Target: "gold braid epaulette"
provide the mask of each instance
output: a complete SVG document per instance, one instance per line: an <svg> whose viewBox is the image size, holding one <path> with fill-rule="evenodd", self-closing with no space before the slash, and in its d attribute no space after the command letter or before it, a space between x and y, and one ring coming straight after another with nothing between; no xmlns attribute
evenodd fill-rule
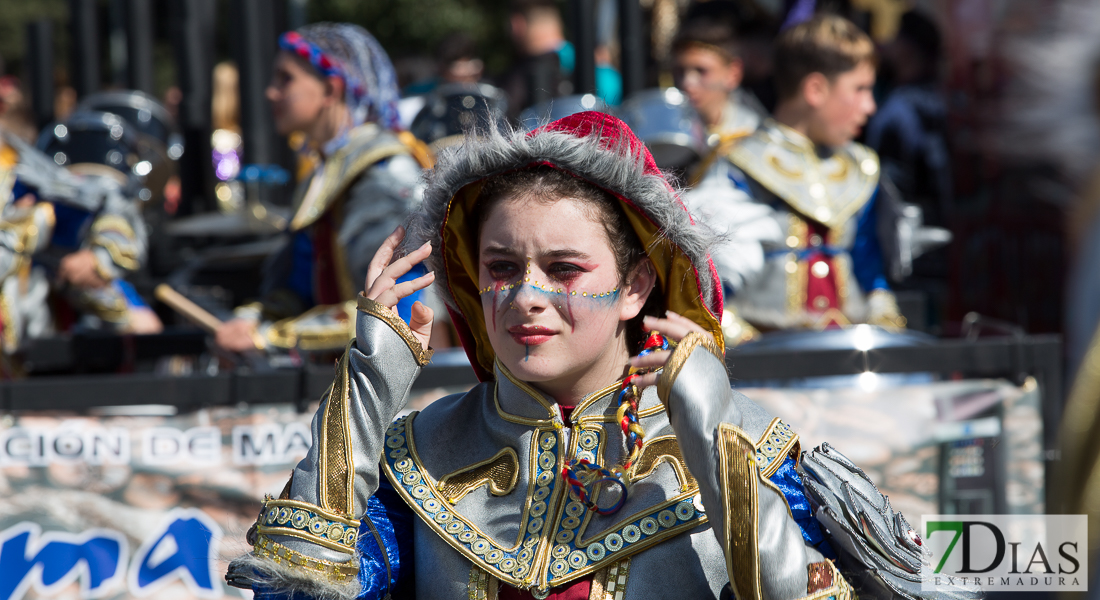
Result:
<svg viewBox="0 0 1100 600"><path fill-rule="evenodd" d="M290 549L261 534L257 538L253 552L256 556L270 559L277 564L321 575L332 581L343 583L357 579L359 570L357 560L353 558L348 564L341 564L311 557Z"/></svg>
<svg viewBox="0 0 1100 600"><path fill-rule="evenodd" d="M357 309L379 319L388 325L405 341L418 364L423 366L429 363L434 352L431 348L424 349L421 343L415 336L410 326L391 309L360 293L358 297Z"/></svg>

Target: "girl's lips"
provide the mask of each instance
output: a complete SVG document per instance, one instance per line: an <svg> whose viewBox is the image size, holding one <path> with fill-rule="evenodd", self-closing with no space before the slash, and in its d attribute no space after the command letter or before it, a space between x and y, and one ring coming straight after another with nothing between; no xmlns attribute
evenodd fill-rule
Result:
<svg viewBox="0 0 1100 600"><path fill-rule="evenodd" d="M539 326L515 326L508 329L509 333L518 344L529 346L539 345L549 341L555 332L545 327Z"/></svg>

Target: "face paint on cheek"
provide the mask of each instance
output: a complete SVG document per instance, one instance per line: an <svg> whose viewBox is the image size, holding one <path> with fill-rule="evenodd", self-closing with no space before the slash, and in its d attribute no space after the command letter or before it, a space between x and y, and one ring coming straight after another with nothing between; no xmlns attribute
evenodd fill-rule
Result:
<svg viewBox="0 0 1100 600"><path fill-rule="evenodd" d="M617 304L620 296L620 289L616 288L607 292L591 293L585 290L575 290L569 284L561 291L565 297L564 304L572 330L576 331L576 319L574 310L593 313L600 312L606 317Z"/></svg>

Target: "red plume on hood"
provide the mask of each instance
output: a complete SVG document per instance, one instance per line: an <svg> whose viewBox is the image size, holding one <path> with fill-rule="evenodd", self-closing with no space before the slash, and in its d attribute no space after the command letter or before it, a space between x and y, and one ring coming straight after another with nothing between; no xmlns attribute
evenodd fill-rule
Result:
<svg viewBox="0 0 1100 600"><path fill-rule="evenodd" d="M465 143L442 151L434 169L428 173L423 207L409 222L406 247L414 248L429 240L434 244L428 267L436 271L436 281L475 370L482 380L492 379L495 354L489 342L478 292L477 220L475 208L483 181L500 174L539 165L549 165L601 187L620 200L625 213L657 271L659 296L665 309L672 310L698 323L722 344L720 317L722 310L721 284L708 252L715 239L711 231L695 222L677 193L660 172L647 148L621 120L601 112L583 112L554 121L529 133L492 131L467 136Z"/></svg>

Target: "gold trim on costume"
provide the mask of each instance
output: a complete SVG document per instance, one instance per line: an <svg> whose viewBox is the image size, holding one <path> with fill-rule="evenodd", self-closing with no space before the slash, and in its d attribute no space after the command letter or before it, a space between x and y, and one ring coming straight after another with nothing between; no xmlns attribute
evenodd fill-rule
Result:
<svg viewBox="0 0 1100 600"><path fill-rule="evenodd" d="M12 318L9 299L4 295L0 293L0 327L2 327L2 339L2 350L7 353L13 352L17 349L19 340L16 329L16 325Z"/></svg>
<svg viewBox="0 0 1100 600"><path fill-rule="evenodd" d="M788 217L788 246L791 250L786 257L784 267L786 274L786 285L788 309L788 313L792 315L799 315L804 313L806 303L809 267L806 261L798 261L796 251L808 248L809 227L807 222L792 212ZM791 244L793 240L795 244Z"/></svg>
<svg viewBox="0 0 1100 600"><path fill-rule="evenodd" d="M109 233L116 233L131 242L137 237L130 223L123 217L116 215L105 215L96 219L91 228L91 234L92 244L104 248L111 257L112 261L121 268L131 271L139 270L140 264L137 253L132 248L124 248L115 241L104 234Z"/></svg>
<svg viewBox="0 0 1100 600"><path fill-rule="evenodd" d="M299 348L310 351L317 350L333 350L346 345L355 335L355 315L356 305L353 300L341 304L317 306L300 315L280 320L272 324L264 334L265 342L273 346L283 348ZM336 317L336 322L324 324L309 324L310 320L335 310L340 310L345 318L341 320Z"/></svg>
<svg viewBox="0 0 1100 600"><path fill-rule="evenodd" d="M580 423L586 418L581 416L590 406L602 398L618 390L621 386L621 380L608 385L604 388L590 394L581 401L572 412L570 420L574 423ZM601 421L604 415L599 415Z"/></svg>
<svg viewBox="0 0 1100 600"><path fill-rule="evenodd" d="M499 581L487 572L474 564L471 568L467 589L469 600L496 600L498 596Z"/></svg>
<svg viewBox="0 0 1100 600"><path fill-rule="evenodd" d="M724 363L724 354L721 348L710 334L693 331L683 338L676 347L669 358L657 383L657 391L662 404L667 407L669 397L672 388L681 370L688 359L697 346L702 346Z"/></svg>
<svg viewBox="0 0 1100 600"><path fill-rule="evenodd" d="M257 538L253 554L257 556L270 559L277 564L306 571L313 575L321 575L330 580L341 583L356 579L359 571L357 560L353 558L346 564L335 563L330 561L310 557L288 548L260 534Z"/></svg>
<svg viewBox="0 0 1100 600"><path fill-rule="evenodd" d="M738 427L725 423L720 423L718 431L719 472L725 518L726 565L734 595L741 600L760 600L762 596L760 577L758 517L759 513L755 448L750 438Z"/></svg>
<svg viewBox="0 0 1100 600"><path fill-rule="evenodd" d="M631 558L627 558L595 573L592 582L589 600L621 600L625 597L625 593L630 567Z"/></svg>
<svg viewBox="0 0 1100 600"><path fill-rule="evenodd" d="M442 477L438 480L437 487L440 493L453 505L470 492L488 483L490 492L497 496L507 495L515 488L518 476L518 456L514 449L507 447L497 452L493 457L463 468Z"/></svg>
<svg viewBox="0 0 1100 600"><path fill-rule="evenodd" d="M497 388L494 385L494 402L497 413L504 420L513 423L533 427L541 427L560 428L561 424L552 418L543 419L529 418L511 414L504 411L500 404Z"/></svg>
<svg viewBox="0 0 1100 600"><path fill-rule="evenodd" d="M756 131L741 143L733 146L727 156L732 163L799 213L829 227L839 227L869 202L878 186L880 168L878 156L872 149L857 143L848 144L824 158L820 157L814 144L797 131L773 121Z"/></svg>
<svg viewBox="0 0 1100 600"><path fill-rule="evenodd" d="M357 294L357 283L352 281L347 259L345 245L340 242L338 229L333 228L330 241L334 265L333 266L341 299L349 301L355 298ZM333 223L344 223L345 199L342 197L333 203L332 209L334 213Z"/></svg>
<svg viewBox="0 0 1100 600"><path fill-rule="evenodd" d="M647 440L644 444L634 465L628 474L628 481L632 483L650 476L661 462L666 462L675 470L680 486L680 491L685 492L689 490L698 488L697 481L686 468L682 453L675 435L666 435Z"/></svg>
<svg viewBox="0 0 1100 600"><path fill-rule="evenodd" d="M755 444L756 460L760 475L764 479L770 478L780 467L788 455L793 455L796 459L799 455L799 436L784 422L778 418L774 418Z"/></svg>
<svg viewBox="0 0 1100 600"><path fill-rule="evenodd" d="M510 382L533 399L546 410L549 416L549 420L556 422L555 418L560 416L554 406L547 402L543 395L529 384L515 377L501 361L496 361L496 366L505 376ZM498 400L498 413L507 420L521 424L525 424L529 425L536 424L543 425L546 421L514 415L504 412L500 406Z"/></svg>
<svg viewBox="0 0 1100 600"><path fill-rule="evenodd" d="M707 522L706 514L696 509L692 500L697 490L692 490L638 512L588 539L582 539L591 514L582 504L571 499L559 473L565 460L584 451L594 452L601 461L608 442L600 440L603 427L576 429L569 448L564 447L564 432L557 428L539 428L534 430L531 442L530 479L522 513L520 533L516 546L508 547L494 540L445 501L418 455L413 433L413 415L396 420L387 432L387 449L383 457L383 470L405 502L429 528L462 555L501 581L520 588L537 588L543 591L576 580Z"/></svg>
<svg viewBox="0 0 1100 600"><path fill-rule="evenodd" d="M831 560L825 560L820 563L811 563L808 567L809 574L808 587L808 595L797 600L824 600L830 598L834 600L856 600L857 597L851 585L847 582ZM814 591L815 581L815 568L828 570L829 575L820 574L816 575L817 584L828 582L828 587Z"/></svg>
<svg viewBox="0 0 1100 600"><path fill-rule="evenodd" d="M348 366L351 345L350 341L337 367L337 375L329 392L323 415L323 422L320 428L319 453L319 471L322 479L319 492L319 502L322 508L341 515L350 515L354 507L353 493L354 489L354 462L351 446L352 442L349 421L349 395Z"/></svg>
<svg viewBox="0 0 1100 600"><path fill-rule="evenodd" d="M349 143L324 162L323 172L315 176L324 177L322 187L319 193L315 195L308 194L292 219L289 227L290 231L298 231L316 222L339 196L349 188L359 174L384 159L399 155L408 154L408 149L400 142L383 145L370 150L358 156L344 169L349 154L363 147L357 144ZM371 129L377 130L377 125L369 124L360 128L361 133L355 136L369 134Z"/></svg>
<svg viewBox="0 0 1100 600"><path fill-rule="evenodd" d="M431 348L425 349L419 340L415 336L409 325L392 310L372 299L368 298L360 291L357 303L357 309L381 320L391 327L405 342L412 353L418 365L423 366L429 363L434 352Z"/></svg>

